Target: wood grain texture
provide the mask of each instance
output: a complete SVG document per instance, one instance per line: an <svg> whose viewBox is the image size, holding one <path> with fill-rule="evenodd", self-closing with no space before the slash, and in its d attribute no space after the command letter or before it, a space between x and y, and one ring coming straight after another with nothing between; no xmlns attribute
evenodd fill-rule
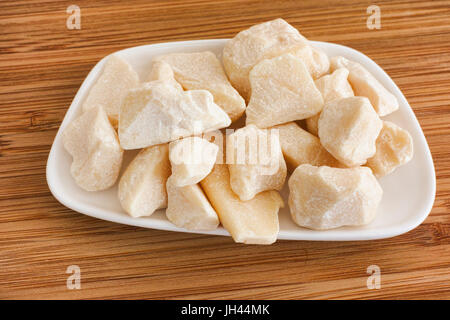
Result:
<svg viewBox="0 0 450 320"><path fill-rule="evenodd" d="M0 1L0 298L64 299L137 298L217 298L280 299L345 298L366 299L375 298L450 299L450 1L376 1L382 12L382 30L368 30L366 9L373 1L211 1L148 1L26 0L28 1ZM366 54L384 68L399 86L413 107L428 140L436 166L437 190L435 205L430 215L422 225L407 234L390 239L364 242L332 242L280 241L271 246L249 246L234 244L230 238L159 231L120 225L94 219L67 209L53 198L46 184L45 167L50 146L67 109L84 78L99 59L117 50L133 46L167 41L231 37L242 28L277 17L283 17L310 39L335 42L352 47ZM66 7L76 3L81 9L81 30L66 30ZM81 290L66 290L66 268L70 265L81 266ZM368 290L366 268L373 264L379 265L382 275L381 290Z"/></svg>

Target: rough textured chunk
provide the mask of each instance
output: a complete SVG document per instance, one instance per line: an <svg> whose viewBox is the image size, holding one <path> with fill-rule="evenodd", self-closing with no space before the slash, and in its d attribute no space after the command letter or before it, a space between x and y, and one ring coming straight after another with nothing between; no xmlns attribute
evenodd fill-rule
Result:
<svg viewBox="0 0 450 320"><path fill-rule="evenodd" d="M382 197L382 190L376 179L369 168L363 167L341 169L324 166L317 167L306 164L298 167L293 173L289 180L289 206L293 220L300 226L308 228L322 230L336 228L342 226L358 226L370 223L376 215L377 209Z"/></svg>
<svg viewBox="0 0 450 320"><path fill-rule="evenodd" d="M276 19L261 24L255 25L238 33L235 37L226 43L223 52L223 63L227 74L232 84L241 94L244 98L248 100L250 96L250 89L249 74L251 69L262 60L275 57L287 52L291 52L297 49L308 45L308 41L297 30L282 19Z"/></svg>
<svg viewBox="0 0 450 320"><path fill-rule="evenodd" d="M376 141L376 151L375 155L367 160L367 166L371 168L376 177L382 177L394 171L398 167L405 164L411 160L413 155L413 143L412 138L408 131L403 129L391 122L383 121L383 127Z"/></svg>
<svg viewBox="0 0 450 320"><path fill-rule="evenodd" d="M172 85L180 90L183 90L182 86L175 80L174 74L172 69L170 65L167 63L163 61L155 61L152 63L152 67L147 80L150 81L160 80L163 81L168 81Z"/></svg>
<svg viewBox="0 0 450 320"><path fill-rule="evenodd" d="M205 52L187 53L175 53L157 57L156 60L163 61L169 64L172 68L175 74L175 78L185 89L190 90L205 89L212 93L214 98L214 102L226 112L232 121L238 120L244 112L246 107L244 99L240 96L236 89L232 87L222 67L221 63L217 58L215 54L206 50Z"/></svg>
<svg viewBox="0 0 450 320"><path fill-rule="evenodd" d="M328 72L330 67L330 62L328 56L322 51L309 45L305 45L292 52L292 54L301 59L304 63L311 76L315 79L317 79Z"/></svg>
<svg viewBox="0 0 450 320"><path fill-rule="evenodd" d="M102 107L99 107L90 109L71 122L64 131L62 138L65 149L72 155L73 159L71 167L71 173L77 184L84 189L88 191L98 191L106 189L112 186L118 177L122 161L123 151L119 144L116 132L110 123L106 114Z"/></svg>
<svg viewBox="0 0 450 320"><path fill-rule="evenodd" d="M315 81L315 85L321 93L325 103L334 100L354 96L353 91L347 79L349 74L348 70L344 68L340 68L335 70L332 74L326 75ZM306 119L306 123L308 131L313 134L317 136L318 134L318 121L320 114L320 112L312 117Z"/></svg>
<svg viewBox="0 0 450 320"><path fill-rule="evenodd" d="M243 201L250 200L258 193L269 190L281 190L285 180L287 172L286 165L282 153L277 132L270 132L273 130L259 129L253 125L249 125L236 131L227 137L227 161L230 173L230 184L232 189L239 197Z"/></svg>
<svg viewBox="0 0 450 320"><path fill-rule="evenodd" d="M212 205L215 209L223 226L231 235L235 242L251 244L270 244L276 241L279 230L278 212L280 208L284 206L282 198L277 191L266 191L255 196L252 200L246 201L241 201L237 195L231 190L229 171L226 164L216 164L210 174L200 183Z"/></svg>
<svg viewBox="0 0 450 320"><path fill-rule="evenodd" d="M172 174L171 178L173 185L180 187L195 184L199 182L210 173L215 163L219 148L217 145L199 137L190 137L171 142L169 146L169 156L172 168Z"/></svg>
<svg viewBox="0 0 450 320"><path fill-rule="evenodd" d="M348 167L361 165L365 163L367 159L373 156L376 150L375 143L382 127L382 119L381 121L366 97L349 97L328 102L325 106L319 118L319 137L322 144L333 156Z"/></svg>
<svg viewBox="0 0 450 320"><path fill-rule="evenodd" d="M141 150L129 165L120 180L119 184L118 193L119 201L126 212L133 217L149 216L156 210L167 206L166 182L171 172L169 158L168 145L164 144L151 147Z"/></svg>
<svg viewBox="0 0 450 320"><path fill-rule="evenodd" d="M320 112L323 106L323 100L321 95L314 83L303 62L291 54L286 54L275 58L264 60L256 65L250 73L250 79L252 90L251 98L248 106L246 110L247 119L245 124L254 124L262 128L266 128L271 126L296 120L304 119L312 116Z"/></svg>
<svg viewBox="0 0 450 320"><path fill-rule="evenodd" d="M139 85L139 78L137 74L128 63L117 55L111 55L104 65L102 73L90 90L89 93L82 106L83 112L95 107L102 106L107 114L113 126L117 127L120 106L124 98L129 90Z"/></svg>
<svg viewBox="0 0 450 320"><path fill-rule="evenodd" d="M225 112L213 102L213 96L206 90L181 91L166 81L153 81L144 84L140 87L131 90L125 98L120 110L119 135L121 146L125 149L136 149L172 141L183 137L210 131L229 126L231 121Z"/></svg>
<svg viewBox="0 0 450 320"><path fill-rule="evenodd" d="M216 229L219 223L218 217L202 190L198 184L189 185L181 187L175 186L173 182L173 175L168 179L167 183L168 205L166 211L166 215L169 221L170 221L178 227L190 230L211 230Z"/></svg>
<svg viewBox="0 0 450 320"><path fill-rule="evenodd" d="M314 79L317 79L324 75L328 73L330 69L330 62L329 58L327 54L321 50L313 47L311 47L312 49L312 56L313 58L312 63L312 67L308 67L311 74Z"/></svg>
<svg viewBox="0 0 450 320"><path fill-rule="evenodd" d="M321 166L325 165L335 167L343 166L321 145L319 138L306 131L294 122L284 124L272 127L279 130L279 138L282 151L285 159L290 168L293 169L302 164L309 164L317 166Z"/></svg>
<svg viewBox="0 0 450 320"><path fill-rule="evenodd" d="M355 95L360 96L364 96L368 98L379 116L384 116L396 111L399 107L396 97L385 88L370 72L361 65L359 63L351 61L343 57L339 56L331 58L331 70L333 71L343 67L349 69L349 75L348 80L353 88Z"/></svg>

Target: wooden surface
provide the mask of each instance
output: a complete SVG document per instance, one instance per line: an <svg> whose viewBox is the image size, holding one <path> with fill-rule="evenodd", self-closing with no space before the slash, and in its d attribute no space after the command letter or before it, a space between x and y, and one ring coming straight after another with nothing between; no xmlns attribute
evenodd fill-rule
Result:
<svg viewBox="0 0 450 320"><path fill-rule="evenodd" d="M201 1L67 1L0 1L0 298L149 298L264 298L283 299L318 298L414 298L435 299L450 298L450 1L375 1L381 8L381 30L368 30L366 9L373 1ZM310 39L340 43L362 51L383 67L403 91L418 117L429 143L436 167L437 189L435 205L430 215L422 225L407 234L390 239L366 242L314 242L280 241L271 246L248 246L235 244L227 237L186 234L144 229L97 220L67 209L53 198L46 184L45 167L50 146L67 109L84 78L97 61L111 52L133 46L167 41L231 37L242 28L277 17L283 17ZM76 3L81 9L81 30L67 30L66 25L66 7ZM81 269L81 290L66 289L66 267L77 264ZM374 264L381 268L381 290L368 290L366 267Z"/></svg>

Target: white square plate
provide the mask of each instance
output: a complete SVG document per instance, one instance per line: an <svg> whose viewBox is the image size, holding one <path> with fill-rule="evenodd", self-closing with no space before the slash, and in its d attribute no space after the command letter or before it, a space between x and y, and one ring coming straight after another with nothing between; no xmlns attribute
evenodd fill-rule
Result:
<svg viewBox="0 0 450 320"><path fill-rule="evenodd" d="M409 104L395 83L378 65L365 55L351 48L326 42L312 42L312 44L326 52L330 57L340 55L360 63L364 66L391 92L396 96L400 104L399 110L384 118L397 124L411 133L414 143L414 157L408 164L399 168L393 173L380 180L384 195L375 220L369 225L362 227L346 227L325 231L314 231L296 226L291 219L287 205L287 186L282 193L286 207L280 211L280 231L277 239L302 240L323 240L327 241L379 239L395 236L407 232L422 223L429 213L434 201L436 184L434 167L429 148L420 126ZM106 58L104 58L93 68L82 84L68 110L52 145L47 164L47 181L52 194L64 205L76 211L94 217L114 222L148 228L184 232L190 232L176 227L166 219L164 210L159 210L149 217L133 218L127 215L121 207L117 197L117 184L108 190L99 192L87 192L77 186L70 174L71 157L63 147L61 134L64 129L80 112L82 103L101 71ZM116 52L131 64L138 73L141 79L145 78L150 69L152 57L171 52L190 52L210 50L219 56L227 39L174 42L140 46ZM213 231L200 233L230 236L222 226ZM124 168L136 152L125 152Z"/></svg>

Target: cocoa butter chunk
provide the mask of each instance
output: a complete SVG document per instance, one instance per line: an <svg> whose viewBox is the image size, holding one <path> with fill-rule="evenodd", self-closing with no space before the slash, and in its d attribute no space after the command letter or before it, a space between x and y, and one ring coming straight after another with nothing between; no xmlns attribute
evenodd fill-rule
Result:
<svg viewBox="0 0 450 320"><path fill-rule="evenodd" d="M342 226L358 226L368 224L375 218L378 206L382 197L382 190L377 180L369 168L364 167L348 168L343 169L324 166L318 167L306 164L300 166L294 171L289 180L289 206L292 218L298 225L307 228L321 230L336 228Z"/></svg>
<svg viewBox="0 0 450 320"><path fill-rule="evenodd" d="M385 116L395 111L400 107L397 98L384 87L367 69L360 64L340 56L331 58L331 70L333 71L343 67L349 69L349 75L348 79L353 88L355 95L368 97L373 107L379 116Z"/></svg>
<svg viewBox="0 0 450 320"><path fill-rule="evenodd" d="M250 73L250 80L252 91L250 101L246 110L247 119L246 124L254 124L261 128L266 128L275 125L297 120L305 119L319 113L323 107L323 99L304 63L298 58L291 54L286 54L275 58L263 60L254 67Z"/></svg>
<svg viewBox="0 0 450 320"><path fill-rule="evenodd" d="M102 106L97 107L89 109L70 123L64 131L62 136L64 148L73 156L73 161L70 170L75 182L82 188L88 191L98 191L107 189L115 183L118 177L122 162L123 152L116 133L109 120Z"/></svg>
<svg viewBox="0 0 450 320"><path fill-rule="evenodd" d="M219 220L217 215L199 185L195 184L179 187L173 184L173 175L168 179L167 183L168 205L166 211L166 215L169 221L170 221L178 227L184 228L190 230L213 230L217 228L219 224Z"/></svg>
<svg viewBox="0 0 450 320"><path fill-rule="evenodd" d="M278 211L284 206L283 201L280 195L277 191L266 191L259 194L249 201L243 201L231 190L229 171L226 164L216 164L210 174L200 183L212 205L215 209L223 226L231 235L234 241L239 243L254 244L271 244L276 241L279 230Z"/></svg>
<svg viewBox="0 0 450 320"><path fill-rule="evenodd" d="M362 165L371 157L375 154L376 150L375 143L382 127L382 121L378 116L367 98L363 97L349 97L328 102L325 106L320 116L318 126L320 142L337 160L349 167Z"/></svg>
<svg viewBox="0 0 450 320"><path fill-rule="evenodd" d="M113 55L108 58L103 67L103 71L90 90L89 93L82 106L83 112L98 106L102 106L109 118L113 126L117 127L120 106L129 89L139 86L139 77L130 64L118 55Z"/></svg>
<svg viewBox="0 0 450 320"><path fill-rule="evenodd" d="M327 165L333 167L339 167L343 166L321 145L319 138L303 129L297 124L293 122L292 122L272 127L279 130L279 138L282 152L286 161L290 168L294 169L302 164L309 164L317 166Z"/></svg>
<svg viewBox="0 0 450 320"><path fill-rule="evenodd" d="M226 112L232 121L238 120L244 112L246 107L244 99L240 95L231 85L222 67L221 63L218 59L215 54L209 51L188 53L174 53L156 57L155 60L164 62L169 64L174 72L175 79L187 90L198 90L202 89L207 90L214 96L214 102Z"/></svg>
<svg viewBox="0 0 450 320"><path fill-rule="evenodd" d="M121 146L125 149L137 149L169 142L184 137L211 131L229 126L232 122L226 113L214 103L212 94L205 90L181 91L168 81L158 80L145 83L140 87L130 90L120 109L119 134Z"/></svg>
<svg viewBox="0 0 450 320"><path fill-rule="evenodd" d="M376 141L376 151L375 155L367 160L367 166L370 167L377 178L382 177L394 171L396 168L405 164L411 160L413 156L413 143L412 138L408 131L403 129L391 122L387 121L383 121L383 127Z"/></svg>
<svg viewBox="0 0 450 320"><path fill-rule="evenodd" d="M227 161L230 173L230 182L232 190L244 201L252 199L258 193L269 190L281 190L284 184L286 178L287 172L286 164L282 154L279 139L278 132L265 129L260 129L253 125L250 125L239 129L227 137Z"/></svg>
<svg viewBox="0 0 450 320"><path fill-rule="evenodd" d="M338 99L354 96L353 90L348 81L349 71L344 68L340 68L335 70L332 74L323 76L315 81L315 85L321 93L325 103ZM320 114L319 113L305 120L308 131L314 135L318 136L318 121Z"/></svg>
<svg viewBox="0 0 450 320"><path fill-rule="evenodd" d="M199 137L189 137L174 141L169 144L169 156L172 168L172 181L175 186L183 186L195 184L199 182L211 172L216 160L219 148L217 145Z"/></svg>
<svg viewBox="0 0 450 320"><path fill-rule="evenodd" d="M149 216L153 214L155 210L167 207L167 201L166 182L171 172L169 159L168 144L149 147L141 150L135 158L131 162L122 176L119 183L118 194L119 201L124 209L130 216L135 217Z"/></svg>
<svg viewBox="0 0 450 320"><path fill-rule="evenodd" d="M262 60L273 58L288 52L292 52L309 45L308 40L300 34L298 30L281 18L259 24L251 27L238 33L235 37L227 42L223 51L223 63L227 74L232 84L240 93L245 99L249 100L251 90L249 78L249 74L252 68Z"/></svg>

